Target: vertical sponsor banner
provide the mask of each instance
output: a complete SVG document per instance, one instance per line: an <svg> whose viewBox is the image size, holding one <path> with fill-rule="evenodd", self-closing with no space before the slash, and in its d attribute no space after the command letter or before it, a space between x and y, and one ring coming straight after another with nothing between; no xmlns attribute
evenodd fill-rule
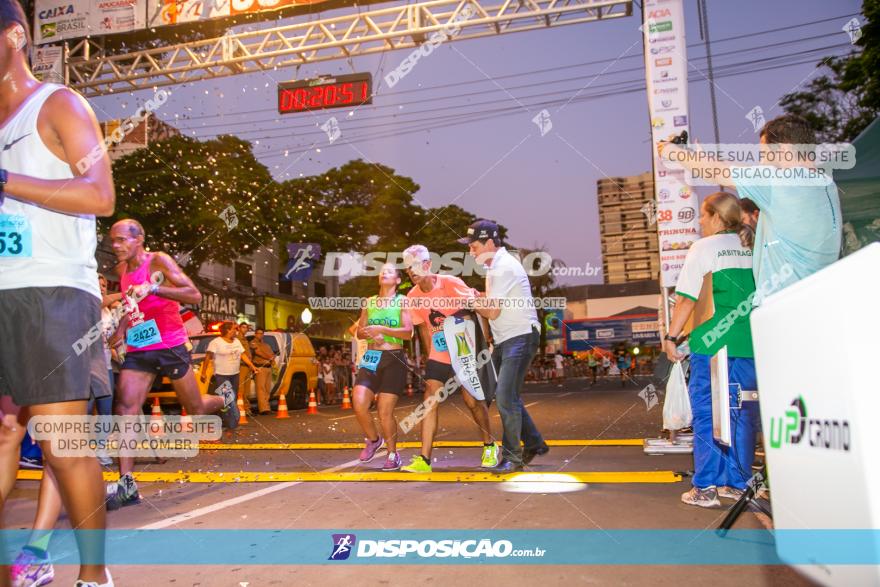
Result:
<svg viewBox="0 0 880 587"><path fill-rule="evenodd" d="M643 30L646 80L653 144L689 128L687 90L687 60L683 5L682 0L644 0L643 5ZM661 287L674 287L690 245L699 238L697 196L685 182L683 171L667 169L654 151L654 178L661 273Z"/></svg>
<svg viewBox="0 0 880 587"><path fill-rule="evenodd" d="M31 69L35 77L42 82L59 83L63 83L64 79L63 72L63 48L59 45L45 45L47 46L35 47L32 52Z"/></svg>

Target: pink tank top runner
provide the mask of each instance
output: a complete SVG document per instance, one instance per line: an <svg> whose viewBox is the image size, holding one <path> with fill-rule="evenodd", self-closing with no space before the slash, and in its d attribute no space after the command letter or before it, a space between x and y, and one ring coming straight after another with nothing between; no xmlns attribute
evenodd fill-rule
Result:
<svg viewBox="0 0 880 587"><path fill-rule="evenodd" d="M185 344L188 338L180 313L180 303L159 296L150 294L138 303L138 307L144 316L144 321L155 320L157 326L162 339L160 343L135 348L127 345L127 352L138 352L167 349ZM152 254L148 254L141 266L133 272L127 272L123 274L120 281L121 291L126 292L130 286L135 286L150 282L150 269Z"/></svg>

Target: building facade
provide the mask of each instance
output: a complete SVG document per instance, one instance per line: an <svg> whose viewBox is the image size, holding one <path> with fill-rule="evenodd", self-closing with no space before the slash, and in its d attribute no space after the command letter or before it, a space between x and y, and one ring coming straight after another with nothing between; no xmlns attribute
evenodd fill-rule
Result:
<svg viewBox="0 0 880 587"><path fill-rule="evenodd" d="M635 176L607 178L600 179L597 184L599 217L604 279L606 284L617 284L635 281L658 279L660 271L659 252L654 199L654 183L651 171Z"/></svg>

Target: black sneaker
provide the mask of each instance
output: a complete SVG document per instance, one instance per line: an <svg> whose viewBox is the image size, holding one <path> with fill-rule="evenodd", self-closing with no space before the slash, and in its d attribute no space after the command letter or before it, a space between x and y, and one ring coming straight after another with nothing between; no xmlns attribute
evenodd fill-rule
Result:
<svg viewBox="0 0 880 587"><path fill-rule="evenodd" d="M139 504L141 500L136 484L131 475L127 474L122 476L116 486L115 491L107 495L105 503L107 511L114 511L126 506Z"/></svg>
<svg viewBox="0 0 880 587"><path fill-rule="evenodd" d="M543 456L549 452L549 447L545 445L537 449L524 449L522 459L524 465L529 465L536 456Z"/></svg>
<svg viewBox="0 0 880 587"><path fill-rule="evenodd" d="M240 413L237 404L237 394L228 381L217 387L216 394L224 398L224 407L219 414L222 420L223 425L228 429L232 430L238 427L240 417Z"/></svg>
<svg viewBox="0 0 880 587"><path fill-rule="evenodd" d="M508 460L504 460L496 467L490 471L497 474L503 474L514 473L523 471L523 464L516 464Z"/></svg>

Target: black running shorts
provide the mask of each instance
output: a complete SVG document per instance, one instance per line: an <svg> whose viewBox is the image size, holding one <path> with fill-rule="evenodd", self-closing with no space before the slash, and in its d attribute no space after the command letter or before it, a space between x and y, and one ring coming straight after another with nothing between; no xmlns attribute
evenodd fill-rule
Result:
<svg viewBox="0 0 880 587"><path fill-rule="evenodd" d="M366 387L375 393L390 393L403 396L406 388L407 372L406 374L407 359L403 350L383 350L375 372L365 367L359 368L355 380L355 386L362 386Z"/></svg>
<svg viewBox="0 0 880 587"><path fill-rule="evenodd" d="M192 361L191 356L185 345L179 345L168 349L128 352L125 357L121 370L132 370L153 373L159 376L166 376L173 380L181 379L188 372Z"/></svg>
<svg viewBox="0 0 880 587"><path fill-rule="evenodd" d="M445 384L448 380L455 377L455 373L451 365L433 360L428 360L426 364L425 375L425 380L433 380L441 382Z"/></svg>

